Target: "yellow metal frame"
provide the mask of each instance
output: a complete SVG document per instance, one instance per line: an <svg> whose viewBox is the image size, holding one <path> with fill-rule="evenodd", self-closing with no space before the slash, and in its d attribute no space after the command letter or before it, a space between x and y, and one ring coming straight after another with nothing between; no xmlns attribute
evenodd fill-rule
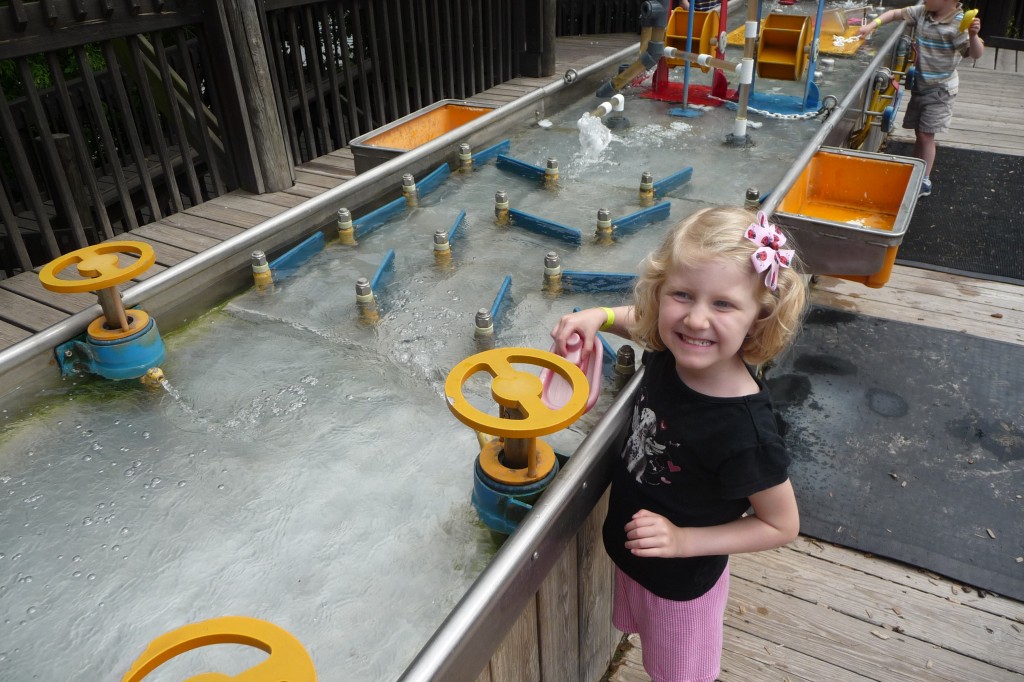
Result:
<svg viewBox="0 0 1024 682"><path fill-rule="evenodd" d="M713 10L704 12L695 11L694 18L692 52L711 55L713 47L717 46L717 31L720 21L719 13ZM689 11L680 7L675 7L670 15L665 36L665 45L686 52L686 40L689 17ZM684 66L688 61L684 59L670 59L666 58L665 62L670 67ZM700 66L701 71L706 73L710 70L710 66Z"/></svg>
<svg viewBox="0 0 1024 682"><path fill-rule="evenodd" d="M813 22L811 17L807 15L772 13L763 21L756 62L757 75L761 77L797 81L801 79L807 66L813 33Z"/></svg>

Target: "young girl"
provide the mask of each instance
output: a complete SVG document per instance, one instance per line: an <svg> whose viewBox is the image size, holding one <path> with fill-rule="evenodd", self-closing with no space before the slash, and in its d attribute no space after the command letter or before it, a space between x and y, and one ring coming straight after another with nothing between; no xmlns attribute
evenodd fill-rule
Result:
<svg viewBox="0 0 1024 682"><path fill-rule="evenodd" d="M560 353L572 333L579 333L589 353L598 330L610 331L643 344L645 372L637 396L628 440L614 469L608 514L603 529L605 547L617 567L613 622L622 631L640 633L645 669L655 682L713 682L720 671L724 615L728 594L728 554L778 548L797 537L800 517L787 472L788 460L765 386L749 368L773 358L791 341L802 317L806 295L804 279L793 269L794 252L782 248L787 238L764 218L736 208L703 209L677 225L644 263L632 306L590 309L563 316L551 334Z"/></svg>

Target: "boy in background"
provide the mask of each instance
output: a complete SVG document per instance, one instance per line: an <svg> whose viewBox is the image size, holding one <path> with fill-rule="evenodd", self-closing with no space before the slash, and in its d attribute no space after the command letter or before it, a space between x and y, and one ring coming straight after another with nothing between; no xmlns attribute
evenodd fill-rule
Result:
<svg viewBox="0 0 1024 682"><path fill-rule="evenodd" d="M925 0L922 4L887 11L860 28L860 36L870 35L877 27L894 20L901 19L915 25L916 77L909 104L904 116L903 127L915 130L916 136L914 154L925 161L926 168L919 195L928 196L932 190L930 175L934 163L936 151L935 134L947 131L952 117L952 109L958 90L958 76L956 67L964 56L977 60L984 54L984 44L979 35L981 22L975 17L964 33L959 27L965 13L958 0Z"/></svg>

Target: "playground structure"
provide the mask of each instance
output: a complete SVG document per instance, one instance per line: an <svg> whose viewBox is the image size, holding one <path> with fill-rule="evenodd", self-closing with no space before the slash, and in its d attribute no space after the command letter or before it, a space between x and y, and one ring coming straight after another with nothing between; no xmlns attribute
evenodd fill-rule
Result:
<svg viewBox="0 0 1024 682"><path fill-rule="evenodd" d="M815 16L787 13L772 13L762 19L762 0L748 2L745 23L735 30L742 33L743 56L739 61L727 61L725 51L731 34L727 32L729 0L723 0L718 9L670 8L657 1L645 2L641 9L641 41L639 58L598 90L597 95L604 97L645 79L647 73L653 69L648 97L679 103L679 107L669 110L672 115L692 117L700 114L690 105L717 106L725 104L736 107L737 116L727 141L747 144L747 112L776 117L814 117L836 106L836 98L821 98L816 80L823 30L827 29L833 40L856 49L859 42L844 10L825 11L825 0L818 0ZM755 86L757 78L804 82L803 93L798 95L757 92ZM697 66L704 74L713 69L710 86L690 84L691 66ZM680 66L685 69L681 89L669 79L669 69ZM737 74L739 88L730 90L726 73ZM857 8L865 19L868 6ZM849 48L844 48L841 53L850 54Z"/></svg>
<svg viewBox="0 0 1024 682"><path fill-rule="evenodd" d="M912 42L908 36L902 35L898 40L889 67L880 68L875 74L870 89L866 94L862 106L862 111L865 117L864 125L852 133L846 145L853 149L876 149L885 135L892 131L900 105L904 90L912 89L915 77L914 59Z"/></svg>

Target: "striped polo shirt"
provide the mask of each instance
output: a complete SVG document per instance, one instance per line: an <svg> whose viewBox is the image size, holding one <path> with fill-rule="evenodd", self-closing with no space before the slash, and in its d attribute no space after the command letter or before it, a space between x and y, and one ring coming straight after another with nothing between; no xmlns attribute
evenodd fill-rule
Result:
<svg viewBox="0 0 1024 682"><path fill-rule="evenodd" d="M959 24L964 15L962 6L958 4L955 12L943 20L938 20L927 12L924 3L912 6L903 8L901 18L915 26L915 42L917 54L916 68L916 76L919 80L915 90L922 91L942 87L952 94L957 94L959 81L956 67L969 52L969 32L959 30Z"/></svg>

